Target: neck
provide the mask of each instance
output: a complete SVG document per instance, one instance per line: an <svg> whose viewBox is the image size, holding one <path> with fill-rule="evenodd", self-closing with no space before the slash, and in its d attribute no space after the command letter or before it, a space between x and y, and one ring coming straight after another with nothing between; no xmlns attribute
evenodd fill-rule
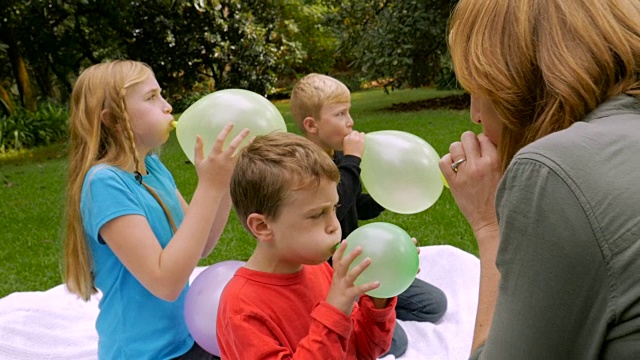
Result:
<svg viewBox="0 0 640 360"><path fill-rule="evenodd" d="M249 269L256 271L278 274L288 274L297 272L302 269L303 265L299 263L292 263L284 260L258 245L252 255L248 260L245 266Z"/></svg>
<svg viewBox="0 0 640 360"><path fill-rule="evenodd" d="M145 159L146 156L142 157L138 157L138 166L137 170L133 160L128 163L123 169L129 172L134 173L136 170L140 172L140 174L145 175L147 174Z"/></svg>

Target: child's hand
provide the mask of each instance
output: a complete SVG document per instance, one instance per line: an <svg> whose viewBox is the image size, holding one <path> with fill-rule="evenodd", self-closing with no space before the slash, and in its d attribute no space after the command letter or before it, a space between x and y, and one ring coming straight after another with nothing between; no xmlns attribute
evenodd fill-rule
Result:
<svg viewBox="0 0 640 360"><path fill-rule="evenodd" d="M235 164L235 157L233 156L239 146L249 133L248 129L243 130L232 140L227 149L223 149L223 145L229 134L233 128L233 124L227 124L218 135L210 153L205 158L204 154L202 138L198 135L196 140L195 149L194 162L199 180L209 181L212 186L219 188L229 188L230 180Z"/></svg>
<svg viewBox="0 0 640 360"><path fill-rule="evenodd" d="M344 255L348 241L344 240L340 245L332 257L333 269L334 271L331 286L326 301L331 305L348 315L352 312L354 304L356 298L370 291L379 287L379 282L372 282L364 284L355 287L354 282L357 278L369 265L371 261L368 257L350 271L349 268L355 258L361 254L362 250L359 246L346 255Z"/></svg>
<svg viewBox="0 0 640 360"><path fill-rule="evenodd" d="M350 155L360 157L361 159L364 151L365 141L365 133L353 130L351 133L344 137L343 142L343 151L344 155Z"/></svg>

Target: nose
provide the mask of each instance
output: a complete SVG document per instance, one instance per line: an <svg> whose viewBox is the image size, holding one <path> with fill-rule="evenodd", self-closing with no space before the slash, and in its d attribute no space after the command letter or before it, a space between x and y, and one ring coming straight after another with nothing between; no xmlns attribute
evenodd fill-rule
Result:
<svg viewBox="0 0 640 360"><path fill-rule="evenodd" d="M341 232L341 227L336 215L334 213L334 215L330 217L329 223L327 227L327 231L329 234L333 234L339 231Z"/></svg>
<svg viewBox="0 0 640 360"><path fill-rule="evenodd" d="M165 99L165 105L164 109L163 109L165 113L169 114L172 113L172 107Z"/></svg>
<svg viewBox="0 0 640 360"><path fill-rule="evenodd" d="M349 115L348 114L348 119L346 124L348 128L352 128L354 123L354 122L351 116Z"/></svg>

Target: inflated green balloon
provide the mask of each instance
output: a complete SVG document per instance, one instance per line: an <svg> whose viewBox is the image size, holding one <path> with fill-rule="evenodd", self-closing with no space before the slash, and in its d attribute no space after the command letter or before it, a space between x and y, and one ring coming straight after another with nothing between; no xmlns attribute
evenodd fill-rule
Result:
<svg viewBox="0 0 640 360"><path fill-rule="evenodd" d="M194 148L197 134L202 137L204 145L205 155L211 150L217 136L227 123L233 123L234 127L223 146L226 147L235 136L245 128L249 128L250 134L239 147L245 146L253 136L268 134L274 131L287 131L285 121L276 107L264 97L251 91L240 89L226 89L211 93L200 99L186 109L180 117L176 125L176 135L182 149L189 160L194 161Z"/></svg>
<svg viewBox="0 0 640 360"><path fill-rule="evenodd" d="M407 132L391 130L385 130L365 134L365 148L361 164L361 175L362 181L368 193L382 206L391 211L402 214L414 214L425 210L434 204L440 196L443 190L443 183L438 165L440 158L436 151L423 139Z"/></svg>
<svg viewBox="0 0 640 360"><path fill-rule="evenodd" d="M346 254L353 250L356 246L360 246L364 251L355 259L350 268L352 268L368 257L372 260L369 266L356 280L354 284L359 285L379 280L380 285L377 289L367 292L370 296L380 298L389 298L397 295L405 291L415 279L419 265L419 259L416 247L411 237L401 228L393 224L381 222L367 224L356 229L346 239L347 243Z"/></svg>

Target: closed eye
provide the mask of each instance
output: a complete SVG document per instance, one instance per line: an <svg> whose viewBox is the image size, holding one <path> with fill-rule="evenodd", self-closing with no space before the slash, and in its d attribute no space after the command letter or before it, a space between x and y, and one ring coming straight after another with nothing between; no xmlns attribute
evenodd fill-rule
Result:
<svg viewBox="0 0 640 360"><path fill-rule="evenodd" d="M336 212L336 210L340 205L341 204L336 204L330 208L327 208L323 209L318 213L316 213L310 216L310 218L314 219L318 219L322 217L324 215L328 214L329 212L334 213Z"/></svg>

